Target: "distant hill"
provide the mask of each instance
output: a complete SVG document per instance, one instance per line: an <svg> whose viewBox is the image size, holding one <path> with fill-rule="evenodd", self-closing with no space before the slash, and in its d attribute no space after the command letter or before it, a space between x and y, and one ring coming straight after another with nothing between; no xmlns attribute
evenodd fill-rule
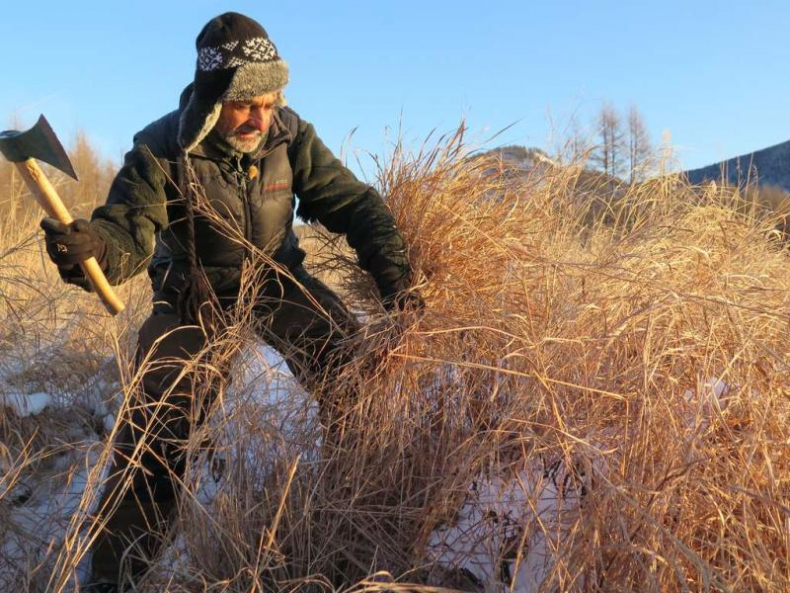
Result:
<svg viewBox="0 0 790 593"><path fill-rule="evenodd" d="M759 206L763 214L777 217L775 227L790 246L790 140L780 144L701 168L682 172L692 185L700 185L710 180L721 184L724 179L728 185L747 187L741 194L744 207ZM574 177L573 196L590 206L584 222L612 221L613 206L629 191L629 184L624 180L610 176L591 167L578 168L574 165L563 165L550 157L540 149L517 146L506 146L483 154L498 156L509 166L511 173L518 177L537 172L539 177L573 167Z"/></svg>
<svg viewBox="0 0 790 593"><path fill-rule="evenodd" d="M564 164L553 158L540 148L512 145L490 150L475 156L480 157L495 156L501 158L511 171L526 173L546 174L563 170L570 170L576 175L575 182L575 187L580 196L604 198L609 199L627 183L622 180L587 166L580 168L578 163Z"/></svg>
<svg viewBox="0 0 790 593"><path fill-rule="evenodd" d="M536 170L543 171L560 166L554 159L550 158L546 152L538 148L530 148L518 145L510 145L474 154L470 158L474 159L481 158L488 158L492 156L500 158L509 169L515 171L522 171L526 173L532 172Z"/></svg>
<svg viewBox="0 0 790 593"><path fill-rule="evenodd" d="M708 181L718 181L725 180L729 183L735 185L755 184L761 187L776 187L790 193L790 140L773 146L701 168L684 172L691 183L696 185Z"/></svg>
<svg viewBox="0 0 790 593"><path fill-rule="evenodd" d="M694 186L709 181L720 182L724 180L733 185L756 185L762 188L776 188L790 193L790 140L776 145L703 167L682 172ZM520 146L507 146L489 151L483 155L496 154L512 167L525 172L546 170L561 166L540 149ZM589 190L623 184L622 180L612 178L592 168L584 168L579 179L578 187Z"/></svg>

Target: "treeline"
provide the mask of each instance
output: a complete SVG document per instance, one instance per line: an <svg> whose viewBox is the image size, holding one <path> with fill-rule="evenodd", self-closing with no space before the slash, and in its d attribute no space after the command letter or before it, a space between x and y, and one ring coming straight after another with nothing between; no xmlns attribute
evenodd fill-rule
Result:
<svg viewBox="0 0 790 593"><path fill-rule="evenodd" d="M78 183L54 168L42 163L42 167L73 216L88 216L94 207L104 202L117 169L117 164L101 155L91 145L85 133L80 130L66 148L73 166L79 178ZM0 219L6 225L23 220L33 214L43 216L43 212L28 191L18 173L15 166L4 159L0 157Z"/></svg>
<svg viewBox="0 0 790 593"><path fill-rule="evenodd" d="M605 178L619 185L623 183L634 184L662 174L663 170L672 170L672 163L663 162L671 155L671 147L653 141L640 111L632 104L626 113L619 112L610 102L604 102L593 120L592 125L585 128L579 124L578 119L572 118L564 153L572 160L584 163L586 170L603 173ZM741 189L740 195L746 204L755 204L770 211L785 213L790 207L790 194L781 188L760 184L753 184Z"/></svg>
<svg viewBox="0 0 790 593"><path fill-rule="evenodd" d="M640 111L633 104L626 113L621 113L610 102L605 102L589 126L583 126L574 115L571 119L564 150L571 160L584 162L587 167L600 171L610 178L635 183L645 180L656 172L659 166L659 156L661 152L653 141Z"/></svg>

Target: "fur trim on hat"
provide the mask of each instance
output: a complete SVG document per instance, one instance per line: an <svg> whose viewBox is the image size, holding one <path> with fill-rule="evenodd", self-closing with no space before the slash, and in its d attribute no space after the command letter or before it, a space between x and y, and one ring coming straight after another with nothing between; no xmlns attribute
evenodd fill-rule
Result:
<svg viewBox="0 0 790 593"><path fill-rule="evenodd" d="M246 63L236 68L229 87L222 97L222 101L238 101L248 99L282 89L287 85L289 78L289 69L287 63L281 60L266 62L252 62Z"/></svg>

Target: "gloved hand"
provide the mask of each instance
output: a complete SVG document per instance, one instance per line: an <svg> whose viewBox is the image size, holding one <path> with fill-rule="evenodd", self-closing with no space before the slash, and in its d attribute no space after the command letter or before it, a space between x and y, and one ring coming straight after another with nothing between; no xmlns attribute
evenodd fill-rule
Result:
<svg viewBox="0 0 790 593"><path fill-rule="evenodd" d="M425 302L421 294L416 289L412 288L403 292L397 293L393 299L394 305L398 310L403 311L408 310L416 312L422 312L425 308Z"/></svg>
<svg viewBox="0 0 790 593"><path fill-rule="evenodd" d="M382 255L376 253L368 263L368 268L376 282L384 305L387 310L407 310L422 311L426 305L420 293L412 285L412 272L410 268L397 265Z"/></svg>
<svg viewBox="0 0 790 593"><path fill-rule="evenodd" d="M58 267L59 273L64 281L80 286L86 290L90 290L90 284L78 263L95 256L102 267L106 249L106 243L92 228L89 222L83 219L78 219L67 225L53 218L47 217L41 221L40 226L45 232L45 240L47 252L50 258Z"/></svg>

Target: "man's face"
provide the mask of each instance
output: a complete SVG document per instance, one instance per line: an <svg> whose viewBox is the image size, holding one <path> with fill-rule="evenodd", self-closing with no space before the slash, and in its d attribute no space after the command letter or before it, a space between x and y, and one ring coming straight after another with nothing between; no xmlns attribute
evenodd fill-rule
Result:
<svg viewBox="0 0 790 593"><path fill-rule="evenodd" d="M256 151L259 147L271 125L275 106L279 96L279 92L273 92L242 101L232 101L223 103L219 118L215 126L216 130L225 141L236 150L243 153L251 153Z"/></svg>

